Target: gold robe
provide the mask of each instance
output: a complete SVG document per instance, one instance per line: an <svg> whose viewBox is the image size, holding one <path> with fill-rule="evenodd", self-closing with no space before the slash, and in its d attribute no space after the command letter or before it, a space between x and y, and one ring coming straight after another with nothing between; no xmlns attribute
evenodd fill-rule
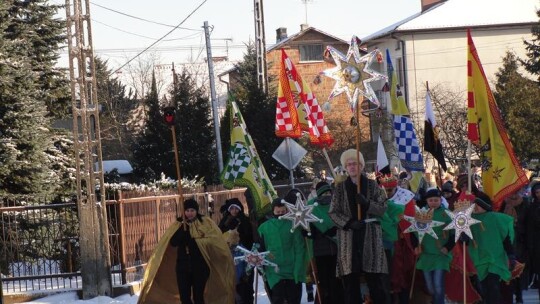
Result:
<svg viewBox="0 0 540 304"><path fill-rule="evenodd" d="M207 216L203 216L202 221L196 220L190 224L190 234L195 240L210 270L210 275L206 285L204 298L206 304L234 304L235 298L235 271L233 263L233 258L220 230L216 224ZM170 239L181 226L181 222L175 221L167 230L161 238L148 262L144 276L142 289L137 304L158 304L181 303L178 288L175 270L176 266L177 249L169 244Z"/></svg>

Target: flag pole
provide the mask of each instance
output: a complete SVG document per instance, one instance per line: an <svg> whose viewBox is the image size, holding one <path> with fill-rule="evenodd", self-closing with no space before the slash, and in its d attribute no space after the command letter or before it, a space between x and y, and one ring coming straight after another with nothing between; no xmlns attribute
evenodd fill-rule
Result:
<svg viewBox="0 0 540 304"><path fill-rule="evenodd" d="M322 150L328 165L329 165L330 169L330 171L334 179L335 181L336 179L336 173L334 171L333 166L329 157L327 151L325 147L323 147Z"/></svg>
<svg viewBox="0 0 540 304"><path fill-rule="evenodd" d="M360 149L360 124L359 120L360 116L360 104L358 100L356 102L356 109L355 113L356 123L356 146L357 154L356 152L357 168L357 193L361 195L361 182L360 161L359 157ZM358 206L357 207L357 217L359 221L362 219L362 215L361 206L360 206L357 201Z"/></svg>
<svg viewBox="0 0 540 304"><path fill-rule="evenodd" d="M471 181L472 177L471 170L471 157L472 151L471 142L469 138L467 148L467 164L468 184L468 188L467 190L469 194L472 193L472 185Z"/></svg>
<svg viewBox="0 0 540 304"><path fill-rule="evenodd" d="M289 137L286 137L286 143L288 154L289 159L289 163L292 167L292 154L290 144L290 140L293 140ZM294 188L295 188L294 179L294 174L293 172L294 168L289 168L290 174L290 179L291 189Z"/></svg>
<svg viewBox="0 0 540 304"><path fill-rule="evenodd" d="M464 303L467 303L466 294L467 294L466 287L467 272L466 269L466 254L467 246L465 242L463 242L463 289L464 299Z"/></svg>

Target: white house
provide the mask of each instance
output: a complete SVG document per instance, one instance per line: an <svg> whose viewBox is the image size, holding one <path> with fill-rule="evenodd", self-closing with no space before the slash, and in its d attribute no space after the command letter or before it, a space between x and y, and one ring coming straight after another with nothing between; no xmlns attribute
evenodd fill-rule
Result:
<svg viewBox="0 0 540 304"><path fill-rule="evenodd" d="M488 80L493 83L495 79L495 74L502 65L502 60L507 51L513 51L518 57L526 58L523 40L532 40L531 27L540 21L536 13L540 6L540 0L422 0L422 11L414 15L363 38L363 46L371 50L378 47L381 51L389 50L394 67L398 74L398 81L405 90L405 94L413 119L423 119L425 98L425 84L427 80L431 85L440 85L455 92L463 92L464 107L465 105L467 85L467 29L470 29Z"/></svg>

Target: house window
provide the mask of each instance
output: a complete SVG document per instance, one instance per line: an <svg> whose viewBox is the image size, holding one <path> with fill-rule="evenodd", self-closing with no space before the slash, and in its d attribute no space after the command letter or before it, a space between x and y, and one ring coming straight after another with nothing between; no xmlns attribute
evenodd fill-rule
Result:
<svg viewBox="0 0 540 304"><path fill-rule="evenodd" d="M299 47L300 57L300 61L322 61L323 59L323 45L321 44L307 44L305 45L300 45Z"/></svg>

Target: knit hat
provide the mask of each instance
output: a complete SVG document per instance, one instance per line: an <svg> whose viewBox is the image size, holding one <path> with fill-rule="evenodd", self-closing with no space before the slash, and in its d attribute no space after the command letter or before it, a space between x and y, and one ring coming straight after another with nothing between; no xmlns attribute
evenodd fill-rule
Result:
<svg viewBox="0 0 540 304"><path fill-rule="evenodd" d="M299 189L293 188L285 195L284 200L289 203L294 205L296 202L298 196L296 195L298 194L300 195L300 199L305 200L303 194Z"/></svg>
<svg viewBox="0 0 540 304"><path fill-rule="evenodd" d="M492 202L488 195L480 192L476 194L477 197L475 198L474 203L481 207L483 209L487 211L492 211Z"/></svg>
<svg viewBox="0 0 540 304"><path fill-rule="evenodd" d="M331 187L328 183L324 182L319 182L316 186L317 197L321 197L324 193L331 191L330 192L332 191Z"/></svg>
<svg viewBox="0 0 540 304"><path fill-rule="evenodd" d="M357 154L358 156L359 162L363 168L364 166L365 168L365 162L362 153L357 151L356 149L348 149L341 154L340 160L342 167L346 168L346 164L347 160L352 159L357 160Z"/></svg>
<svg viewBox="0 0 540 304"><path fill-rule="evenodd" d="M276 207L280 207L284 206L284 203L283 203L281 198L277 198L273 199L273 200L271 204L272 208L272 210Z"/></svg>
<svg viewBox="0 0 540 304"><path fill-rule="evenodd" d="M424 199L428 200L426 199L433 197L441 197L441 191L437 188L429 188L426 192L424 196Z"/></svg>
<svg viewBox="0 0 540 304"><path fill-rule="evenodd" d="M195 209L198 213L199 209L199 206L196 200L192 199L188 199L183 202L184 210L191 209Z"/></svg>
<svg viewBox="0 0 540 304"><path fill-rule="evenodd" d="M226 199L225 203L227 207L227 211L231 212L231 208L235 207L241 211L243 211L243 207L242 204L238 198L236 198Z"/></svg>
<svg viewBox="0 0 540 304"><path fill-rule="evenodd" d="M452 192L453 190L453 183L452 181L449 181L445 182L442 186L442 192Z"/></svg>

